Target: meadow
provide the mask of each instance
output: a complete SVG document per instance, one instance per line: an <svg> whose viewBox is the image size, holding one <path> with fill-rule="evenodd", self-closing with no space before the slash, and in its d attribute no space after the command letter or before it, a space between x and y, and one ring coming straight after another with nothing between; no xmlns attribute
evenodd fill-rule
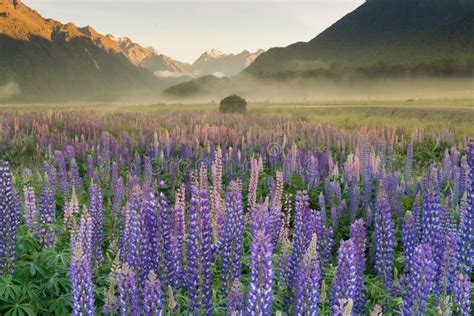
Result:
<svg viewBox="0 0 474 316"><path fill-rule="evenodd" d="M472 311L472 267L474 263L474 103L472 99L362 100L311 102L250 103L247 114L219 114L217 104L154 104L150 105L93 103L0 105L0 315L295 315L470 315Z"/></svg>

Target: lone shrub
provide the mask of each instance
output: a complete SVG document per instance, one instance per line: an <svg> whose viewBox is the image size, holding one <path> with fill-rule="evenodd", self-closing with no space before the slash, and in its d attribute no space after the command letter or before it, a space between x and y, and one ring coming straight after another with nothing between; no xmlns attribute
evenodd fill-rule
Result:
<svg viewBox="0 0 474 316"><path fill-rule="evenodd" d="M239 96L234 94L234 95L229 96L221 100L219 110L222 113L242 113L246 112L247 103L246 100Z"/></svg>

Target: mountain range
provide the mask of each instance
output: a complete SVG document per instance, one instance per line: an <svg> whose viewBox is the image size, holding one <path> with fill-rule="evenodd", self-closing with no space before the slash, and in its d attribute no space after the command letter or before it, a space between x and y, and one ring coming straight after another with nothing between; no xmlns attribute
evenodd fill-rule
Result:
<svg viewBox="0 0 474 316"><path fill-rule="evenodd" d="M168 88L163 93L171 97L217 95L211 93L218 92L223 94L238 92L244 94L249 91L248 87L269 86L299 79L306 83L310 79L331 81L331 87L349 81L355 83L371 79L437 77L453 77L474 78L474 1L470 0L368 0L308 42L298 42L288 46L272 48L261 54L241 73L230 80L221 80L211 77L203 77ZM274 92L282 89L274 87Z"/></svg>
<svg viewBox="0 0 474 316"><path fill-rule="evenodd" d="M388 65L403 64L426 64L448 59L463 60L473 58L474 26L474 1L470 0L369 0L308 42L299 42L283 48L271 48L245 70L252 75L304 71L325 68L335 64L346 66L367 67L381 63Z"/></svg>
<svg viewBox="0 0 474 316"><path fill-rule="evenodd" d="M138 64L146 68L152 70L157 77L162 78L194 78L209 75L213 75L217 77L227 77L235 75L239 73L249 66L258 56L264 52L261 48L253 53L245 50L238 54L226 54L214 49L210 49L202 54L195 62L191 64L182 62L175 60L168 56L155 53L142 59Z"/></svg>
<svg viewBox="0 0 474 316"><path fill-rule="evenodd" d="M0 0L0 101L10 101L116 100L126 96L155 97L163 90L163 95L177 97L217 92L221 94L235 91L236 87L267 85L266 81L305 80L309 78L330 78L336 85L343 81L364 79L374 77L455 76L474 77L474 0L369 0L345 16L308 42L299 42L288 46L250 52L245 50L237 54L225 54L215 49L206 50L193 64L178 61L149 47L143 47L130 39L101 34L90 26L79 27L71 23L64 24L52 19L47 19L18 0Z"/></svg>
<svg viewBox="0 0 474 316"><path fill-rule="evenodd" d="M156 95L166 87L204 75L214 74L221 76L233 75L245 69L262 51L253 54L246 51L236 55L214 54L215 50L206 51L194 64L179 62L168 56L160 54L150 47L144 47L127 38L118 38L112 35L103 35L90 26L79 27L72 23L64 24L56 20L43 18L38 12L30 8L19 0L2 0L0 4L0 87L15 87L11 91L15 92L17 99L29 101L85 99L90 100L113 100L125 95ZM0 89L0 99L13 98L4 89Z"/></svg>

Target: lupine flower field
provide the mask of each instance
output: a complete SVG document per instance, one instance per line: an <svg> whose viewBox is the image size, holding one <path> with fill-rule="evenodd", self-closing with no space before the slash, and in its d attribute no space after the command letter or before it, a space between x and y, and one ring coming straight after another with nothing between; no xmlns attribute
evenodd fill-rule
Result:
<svg viewBox="0 0 474 316"><path fill-rule="evenodd" d="M0 313L6 315L330 315L472 315L474 247L474 139L442 130L367 129L340 129L295 118L267 115L206 113L202 112L94 113L65 111L6 111L0 114Z"/></svg>

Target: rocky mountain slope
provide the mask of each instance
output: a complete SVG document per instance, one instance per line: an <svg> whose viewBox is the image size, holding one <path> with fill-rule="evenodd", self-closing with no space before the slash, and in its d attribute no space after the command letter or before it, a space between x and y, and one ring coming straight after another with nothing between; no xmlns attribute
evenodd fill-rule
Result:
<svg viewBox="0 0 474 316"><path fill-rule="evenodd" d="M105 100L116 99L130 93L148 94L156 92L169 85L161 81L148 70L131 62L135 56L132 49L123 50L120 42L99 33L89 26L82 28L70 23L66 24L50 19L45 19L37 12L17 0L3 0L0 4L0 85L16 85L15 95L0 95L0 98L18 99L28 101L55 100Z"/></svg>

